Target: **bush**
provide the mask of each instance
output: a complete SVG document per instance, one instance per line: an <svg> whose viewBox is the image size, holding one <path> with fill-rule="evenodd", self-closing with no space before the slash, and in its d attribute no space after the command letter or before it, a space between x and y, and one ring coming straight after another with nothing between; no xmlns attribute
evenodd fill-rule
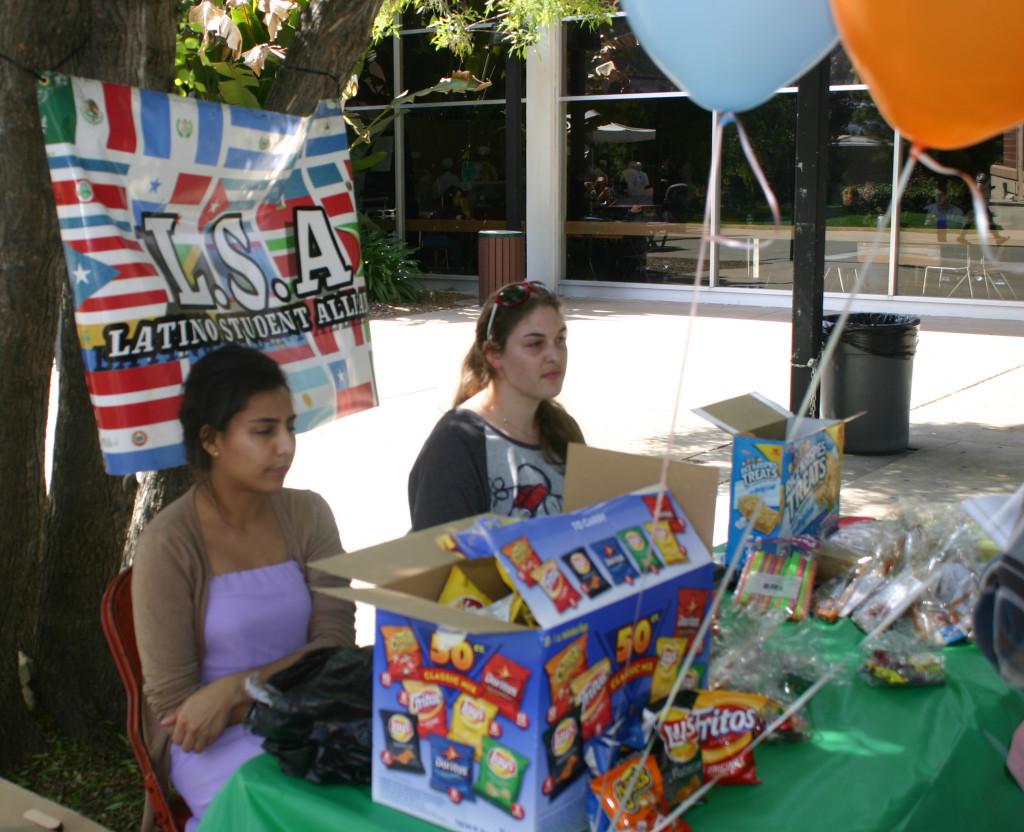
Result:
<svg viewBox="0 0 1024 832"><path fill-rule="evenodd" d="M393 303L403 301L418 301L423 291L414 279L422 273L414 256L414 250L403 241L383 230L365 215L360 214L359 219L364 274L370 299L383 303Z"/></svg>

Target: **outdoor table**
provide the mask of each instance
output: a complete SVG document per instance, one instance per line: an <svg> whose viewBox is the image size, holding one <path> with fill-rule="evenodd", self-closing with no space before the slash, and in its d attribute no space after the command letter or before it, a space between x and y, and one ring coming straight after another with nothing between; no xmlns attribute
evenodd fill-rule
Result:
<svg viewBox="0 0 1024 832"><path fill-rule="evenodd" d="M761 745L755 753L760 786L717 786L704 803L685 815L696 832L739 832L753 829L809 832L946 831L1021 829L1024 822L1024 794L1004 768L1004 760L986 738L985 731L1005 745L1024 716L1024 698L1006 686L973 644L946 648L948 682L943 686L909 689L872 688L860 680L826 686L808 705L813 734L809 742ZM243 829L254 831L343 828L372 832L400 829L416 832L438 828L370 801L370 787L317 786L281 773L275 759L263 754L240 768L207 810L202 830ZM816 624L833 655L854 652L862 634L850 621L834 625Z"/></svg>

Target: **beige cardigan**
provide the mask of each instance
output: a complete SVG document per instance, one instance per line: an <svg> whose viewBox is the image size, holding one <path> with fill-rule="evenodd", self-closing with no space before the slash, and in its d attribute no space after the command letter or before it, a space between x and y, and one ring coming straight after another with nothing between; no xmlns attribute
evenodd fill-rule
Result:
<svg viewBox="0 0 1024 832"><path fill-rule="evenodd" d="M199 687L204 653L203 636L210 571L195 503L196 485L159 513L141 535L136 551L132 576L133 616L144 681L143 732L149 753L165 791L168 786L170 758L170 731L159 723ZM284 489L270 497L285 539L288 557L302 565L309 588L339 584L338 580L307 566L313 561L342 552L338 531L331 511L324 499L314 492ZM354 645L354 605L313 591L308 648ZM148 800L141 827L145 832L156 827Z"/></svg>

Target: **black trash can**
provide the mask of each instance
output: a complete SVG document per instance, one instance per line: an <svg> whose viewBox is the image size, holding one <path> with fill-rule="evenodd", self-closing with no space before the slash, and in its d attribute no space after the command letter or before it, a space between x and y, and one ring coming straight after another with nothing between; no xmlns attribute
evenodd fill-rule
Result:
<svg viewBox="0 0 1024 832"><path fill-rule="evenodd" d="M919 317L905 315L861 313L850 315L830 364L822 378L821 393L822 416L826 418L845 418L864 411L863 415L846 425L845 452L867 454L896 453L907 449L909 442L909 416L913 361L918 340ZM823 336L827 339L831 334L839 316L834 314L823 319Z"/></svg>
<svg viewBox="0 0 1024 832"><path fill-rule="evenodd" d="M525 233L521 231L499 230L487 230L478 232L479 274L479 299L482 304L489 295L507 283L518 282L526 280L526 264Z"/></svg>

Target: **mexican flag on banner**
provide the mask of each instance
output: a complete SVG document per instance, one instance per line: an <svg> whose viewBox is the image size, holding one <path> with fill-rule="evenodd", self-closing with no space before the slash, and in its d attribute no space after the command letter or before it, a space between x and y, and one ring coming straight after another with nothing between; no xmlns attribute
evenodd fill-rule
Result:
<svg viewBox="0 0 1024 832"><path fill-rule="evenodd" d="M322 101L312 116L305 118L224 105L51 73L39 86L39 104L80 343L107 473L119 475L180 465L186 462L178 413L190 363L227 342L260 348L281 364L291 387L299 432L377 403L366 314L368 308L345 127L340 101Z"/></svg>

